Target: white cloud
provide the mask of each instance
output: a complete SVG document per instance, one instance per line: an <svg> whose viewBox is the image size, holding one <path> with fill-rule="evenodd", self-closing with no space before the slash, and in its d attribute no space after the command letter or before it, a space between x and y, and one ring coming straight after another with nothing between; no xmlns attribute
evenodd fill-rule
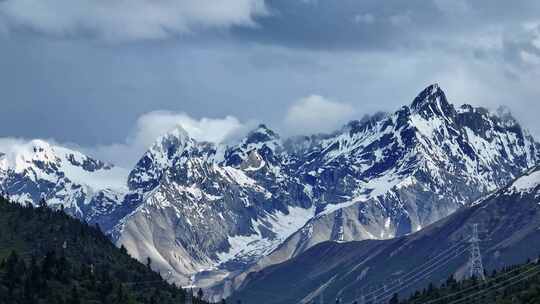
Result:
<svg viewBox="0 0 540 304"><path fill-rule="evenodd" d="M108 0L82 0L78 1L66 0L5 0L0 2L0 23L9 29L26 28L37 32L51 35L66 36L85 34L108 40L163 39L175 34L192 32L199 29L230 27L234 25L254 25L253 16L266 14L267 10L264 0Z"/></svg>
<svg viewBox="0 0 540 304"><path fill-rule="evenodd" d="M221 118L205 118L195 119L187 114L167 111L154 111L141 115L138 119L136 125L130 135L126 138L125 142L93 148L87 149L90 154L95 155L101 159L107 160L125 167L132 167L141 156L155 141L159 137L179 125L193 138L199 141L207 141L217 143L223 143L237 138L244 134L250 127L252 123L242 123L236 117L228 116Z"/></svg>
<svg viewBox="0 0 540 304"><path fill-rule="evenodd" d="M198 119L192 117L187 114L167 111L154 111L141 115L133 129L123 142L116 143L94 147L82 146L75 143L59 143L53 139L45 139L49 144L67 147L79 151L103 161L109 162L122 168L131 169L140 158L156 140L160 136L179 126L186 130L189 136L198 141L207 141L215 143L227 143L238 139L243 136L254 126L256 122L240 122L235 116L228 116L221 118L209 118L205 117ZM5 153L10 157L22 149L26 149L30 139L4 137L0 137L0 153ZM14 159L9 159L12 164Z"/></svg>
<svg viewBox="0 0 540 304"><path fill-rule="evenodd" d="M288 133L292 135L317 133L318 132L329 132L334 130L343 124L354 116L356 111L352 106L348 104L330 100L318 95L312 95L307 97L300 99L293 104L288 110L285 117L284 124Z"/></svg>
<svg viewBox="0 0 540 304"><path fill-rule="evenodd" d="M231 116L227 116L223 118L208 118L204 117L200 119L195 119L184 113L178 113L166 111L154 111L140 116L137 122L136 131L134 141L143 145L148 146L154 142L156 138L179 125L183 127L191 137L199 141L207 141L217 143L224 142L243 130L245 126L235 117Z"/></svg>

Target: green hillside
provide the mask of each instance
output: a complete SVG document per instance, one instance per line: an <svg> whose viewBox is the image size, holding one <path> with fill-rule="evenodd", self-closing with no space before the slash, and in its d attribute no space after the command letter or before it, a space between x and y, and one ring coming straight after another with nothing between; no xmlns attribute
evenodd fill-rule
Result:
<svg viewBox="0 0 540 304"><path fill-rule="evenodd" d="M56 211L43 207L36 208L19 206L0 197L0 303L88 304L109 303L155 303L164 304L185 302L186 292L165 282L160 275L150 269L151 265L144 265L129 256L124 248L116 248L98 227L93 227L72 218L61 211ZM193 303L205 303L194 298Z"/></svg>

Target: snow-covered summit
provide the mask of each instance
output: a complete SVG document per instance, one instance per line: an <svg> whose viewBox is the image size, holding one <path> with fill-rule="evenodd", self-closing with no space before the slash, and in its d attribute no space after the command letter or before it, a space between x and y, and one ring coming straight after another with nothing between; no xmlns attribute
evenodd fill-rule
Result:
<svg viewBox="0 0 540 304"><path fill-rule="evenodd" d="M168 168L174 166L175 161L182 157L187 158L196 146L196 141L178 124L177 126L155 140L155 141L149 149L138 162L135 167L130 173L128 179L128 185L131 190L137 189L141 189L145 191L152 189L157 186L164 171Z"/></svg>
<svg viewBox="0 0 540 304"><path fill-rule="evenodd" d="M28 141L20 140L7 145L2 145L3 150L0 157L0 184L3 190L7 192L11 199L24 204L37 204L41 198L45 199L50 206L57 207L63 204L65 211L91 222L117 206L123 194L127 190L126 181L128 171L95 159L80 152L63 146L55 145L43 140L38 139Z"/></svg>
<svg viewBox="0 0 540 304"><path fill-rule="evenodd" d="M234 167L247 166L246 162L254 162L252 161L259 158L263 161L275 165L281 161L277 159L282 149L282 142L279 135L262 123L255 129L248 133L248 135L237 144L227 147L225 154L225 165Z"/></svg>
<svg viewBox="0 0 540 304"><path fill-rule="evenodd" d="M0 170L12 174L21 174L34 181L38 181L41 179L54 182L61 178L65 178L77 183L90 186L98 190L103 190L108 188L115 189L126 189L125 180L127 175L127 171L104 162L95 159L75 150L57 145L53 145L43 140L37 139L26 142L21 142L11 146L1 153L0 160Z"/></svg>
<svg viewBox="0 0 540 304"><path fill-rule="evenodd" d="M410 106L412 110L417 110L429 104L438 103L440 102L447 103L447 101L444 93L437 83L430 85L423 90L417 95L413 101Z"/></svg>
<svg viewBox="0 0 540 304"><path fill-rule="evenodd" d="M246 138L245 142L248 144L261 143L266 142L275 141L280 139L279 135L265 125L264 124L260 124L257 128L251 131Z"/></svg>

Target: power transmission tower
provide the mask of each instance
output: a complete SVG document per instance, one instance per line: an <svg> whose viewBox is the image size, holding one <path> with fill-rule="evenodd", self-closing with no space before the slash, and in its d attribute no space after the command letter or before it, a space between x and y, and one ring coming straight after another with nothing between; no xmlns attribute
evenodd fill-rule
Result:
<svg viewBox="0 0 540 304"><path fill-rule="evenodd" d="M472 235L470 241L469 239L470 245L470 272L470 276L478 278L483 281L485 281L484 268L483 266L481 253L479 243L480 243L480 239L478 235L478 224L473 224L472 229Z"/></svg>
<svg viewBox="0 0 540 304"><path fill-rule="evenodd" d="M343 211L344 210L340 209L336 211L334 220L334 224L333 226L331 240L339 242L343 242L344 240L344 224Z"/></svg>

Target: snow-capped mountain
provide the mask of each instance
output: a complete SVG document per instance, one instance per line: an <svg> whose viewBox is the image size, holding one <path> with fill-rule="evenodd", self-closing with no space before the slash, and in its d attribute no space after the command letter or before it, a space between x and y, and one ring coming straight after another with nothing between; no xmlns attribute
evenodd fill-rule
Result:
<svg viewBox="0 0 540 304"><path fill-rule="evenodd" d="M112 234L137 258L150 256L157 268L164 270L173 269L177 279L188 284L190 275L233 262L248 264L269 253L288 237L307 222L315 214L309 196L303 192L304 186L282 172L284 154L278 137L264 126L260 126L236 146L227 147L196 141L179 127L160 138L141 159L127 180L131 191L126 197L138 197L141 203L119 223Z"/></svg>
<svg viewBox="0 0 540 304"><path fill-rule="evenodd" d="M539 146L507 111L492 111L468 105L456 107L448 102L444 93L437 85L431 85L420 93L412 102L393 113L380 113L358 121L353 121L334 133L284 139L264 125L259 126L236 144L225 145L197 141L179 126L157 139L129 173L72 150L38 141L17 146L0 154L0 185L20 202L37 203L42 195L52 207L61 204L72 214L89 222L98 223L135 257L143 261L150 256L154 268L164 273L170 272L172 279L184 285L215 286L216 295L225 295L240 285L247 274L294 257L325 240L345 241L369 239L386 239L415 232L504 185L540 161Z"/></svg>
<svg viewBox="0 0 540 304"><path fill-rule="evenodd" d="M538 145L531 136L504 110L494 113L467 105L456 108L448 102L443 91L435 84L420 93L409 106L404 107L392 114L379 115L363 123L355 122L349 124L342 132L319 141L301 154L315 157L308 158L299 165L301 172L314 173L314 193L322 193L317 205L323 205L324 209L274 253L277 259L270 258L270 263L281 262L324 240L328 240L340 229L343 240L376 239L385 239L416 231L437 220L448 215L478 197L502 186L538 161ZM344 225L335 225L336 220Z"/></svg>
<svg viewBox="0 0 540 304"><path fill-rule="evenodd" d="M8 147L4 151L0 151L0 188L7 193L11 199L20 203L37 205L43 198L51 208L59 208L63 206L66 212L87 222L103 224L107 217L123 200L123 195L127 190L124 181L127 174L124 170L85 155L77 151L49 143L42 140L34 140L26 142L19 142Z"/></svg>
<svg viewBox="0 0 540 304"><path fill-rule="evenodd" d="M354 121L332 134L282 140L274 131L261 124L236 145L226 146L196 141L180 128L160 138L144 156L129 176L130 193L125 197L136 197L134 207L114 230L115 237L136 257L144 259L149 255L161 271L172 270L177 280L184 283L195 281L200 286L221 280L224 292L239 285L246 273L286 260L297 255L318 243L331 239L342 241L369 239L385 239L414 232L448 215L483 195L504 185L538 161L538 146L532 137L505 111L491 112L485 109L466 105L457 108L448 102L444 93L437 85L432 85L421 92L410 104L393 113L381 113L360 121Z"/></svg>

